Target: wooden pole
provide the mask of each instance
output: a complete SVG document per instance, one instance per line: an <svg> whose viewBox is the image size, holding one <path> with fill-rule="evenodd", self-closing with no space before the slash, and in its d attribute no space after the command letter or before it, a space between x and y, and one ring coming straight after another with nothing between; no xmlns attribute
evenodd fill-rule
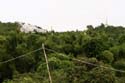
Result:
<svg viewBox="0 0 125 83"><path fill-rule="evenodd" d="M49 77L49 79L50 83L52 83L52 77L51 76L49 67L48 62L47 56L45 50L44 44L42 44L42 46L45 58L46 62L47 69Z"/></svg>

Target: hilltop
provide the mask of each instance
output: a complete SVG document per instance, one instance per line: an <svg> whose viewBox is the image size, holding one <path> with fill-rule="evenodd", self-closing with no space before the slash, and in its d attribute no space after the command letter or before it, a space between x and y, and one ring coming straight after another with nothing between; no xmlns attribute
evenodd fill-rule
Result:
<svg viewBox="0 0 125 83"><path fill-rule="evenodd" d="M31 32L32 33L37 32L46 33L47 31L48 30L44 29L43 28L38 26L25 23L21 22L16 22L12 23L10 22L4 23L0 22L0 31L2 34L5 30L5 32L10 31L19 31L27 33Z"/></svg>

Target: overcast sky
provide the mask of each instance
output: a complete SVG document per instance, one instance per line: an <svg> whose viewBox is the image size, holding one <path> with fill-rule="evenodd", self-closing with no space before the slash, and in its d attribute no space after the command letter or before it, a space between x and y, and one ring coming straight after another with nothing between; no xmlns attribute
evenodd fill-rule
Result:
<svg viewBox="0 0 125 83"><path fill-rule="evenodd" d="M54 30L60 31L73 30L79 29L80 30L84 29L85 26L90 24L95 26L100 24L101 23L105 23L106 21L106 19L108 19L108 23L112 25L120 25L124 26L125 24L125 0L0 0L0 20L4 22L10 22L19 21L37 25L42 26L46 28L50 29L50 26L52 26Z"/></svg>

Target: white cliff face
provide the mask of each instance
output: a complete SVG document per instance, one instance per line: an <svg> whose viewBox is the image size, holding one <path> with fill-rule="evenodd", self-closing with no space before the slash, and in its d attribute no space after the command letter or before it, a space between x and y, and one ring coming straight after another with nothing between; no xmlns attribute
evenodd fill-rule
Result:
<svg viewBox="0 0 125 83"><path fill-rule="evenodd" d="M30 32L34 33L35 32L39 32L46 33L48 31L38 26L33 25L24 23L19 23L21 27L20 30L22 32L29 33Z"/></svg>

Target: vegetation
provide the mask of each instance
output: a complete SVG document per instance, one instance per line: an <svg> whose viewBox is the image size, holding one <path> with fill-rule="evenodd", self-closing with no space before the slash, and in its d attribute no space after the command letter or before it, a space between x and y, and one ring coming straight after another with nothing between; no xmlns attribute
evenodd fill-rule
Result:
<svg viewBox="0 0 125 83"><path fill-rule="evenodd" d="M44 33L24 33L19 31L20 27L18 23L4 23L0 22L0 83L49 83L49 81L44 55L42 49L36 52L28 54L28 55L14 60L9 62L1 63L3 62L10 59L14 58L42 47L42 43L44 43L46 48L55 50L55 52L47 50L46 51L48 57L49 65L53 83L125 83L125 73L123 72L115 71L111 69L113 68L121 70L125 70L125 28L121 26L109 26L105 27L104 23L99 26L95 27L91 26L92 25L87 26L88 29L84 31L59 32L53 32L55 31ZM82 62L74 60L75 59L79 59L79 60L88 62L100 66L89 65L91 64L86 64ZM99 67L102 66L109 67L107 68Z"/></svg>

